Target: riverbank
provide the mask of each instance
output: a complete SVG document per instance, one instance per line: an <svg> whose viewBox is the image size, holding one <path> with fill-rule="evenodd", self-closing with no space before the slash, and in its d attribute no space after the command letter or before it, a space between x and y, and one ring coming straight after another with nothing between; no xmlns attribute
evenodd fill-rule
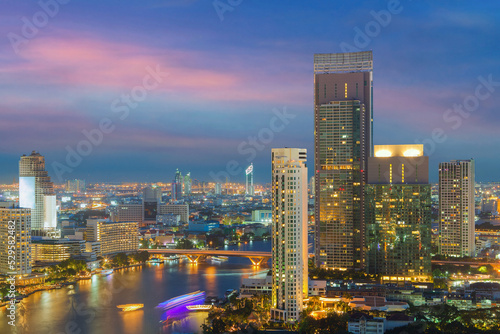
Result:
<svg viewBox="0 0 500 334"><path fill-rule="evenodd" d="M34 290L27 293L20 294L16 296L16 300L20 301L21 300L37 292L48 291L62 288L63 286L67 286L71 285L76 284L80 281L87 280L91 279L93 275L99 275L101 271L97 272L91 273L90 277L76 277L74 280L61 282L56 284L44 285L40 287L36 287ZM124 269L141 266L145 265L145 263L138 264L131 264L131 265L112 268L110 269L117 270ZM0 302L0 308L8 306L10 304L10 300Z"/></svg>

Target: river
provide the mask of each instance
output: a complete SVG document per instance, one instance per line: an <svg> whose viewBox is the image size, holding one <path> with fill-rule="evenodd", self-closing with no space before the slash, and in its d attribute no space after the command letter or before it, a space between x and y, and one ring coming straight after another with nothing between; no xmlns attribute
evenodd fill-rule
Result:
<svg viewBox="0 0 500 334"><path fill-rule="evenodd" d="M217 264L207 263L191 264L186 261L180 261L163 264L148 264L142 267L135 267L118 270L108 276L94 275L91 279L78 282L73 288L67 287L59 289L34 293L17 304L15 327L8 325L7 311L5 307L0 309L0 333L39 334L90 334L186 333L201 333L200 327L206 316L207 312L194 312L182 314L163 314L155 308L158 304L171 298L198 290L206 291L207 295L223 296L227 289L239 289L243 279L253 275L264 274L270 269L267 265L259 268L252 267L249 258L230 258L227 262ZM225 248L243 250L270 251L270 242L257 241ZM129 312L122 312L115 306L130 303L144 303L144 309ZM160 324L161 318L168 318L165 324Z"/></svg>

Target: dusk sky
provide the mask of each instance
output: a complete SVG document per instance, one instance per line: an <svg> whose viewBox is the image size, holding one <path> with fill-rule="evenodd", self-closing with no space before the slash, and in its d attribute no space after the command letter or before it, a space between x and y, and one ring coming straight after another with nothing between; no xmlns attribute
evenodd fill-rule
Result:
<svg viewBox="0 0 500 334"><path fill-rule="evenodd" d="M218 1L218 12L213 1L180 0L104 1L59 1L65 3L50 7L53 18L43 13L38 1L3 0L0 6L0 182L11 182L18 174L19 156L36 150L46 157L47 169L54 182L72 178L83 178L89 181L126 181L171 182L177 167L197 180L212 181L210 174L227 170L227 163L234 160L243 168L231 180L244 182L243 170L251 161L255 166L255 182L268 182L271 174L270 153L273 147L303 147L308 149L310 175L313 164L313 53L331 53L360 50L374 50L374 144L408 144L425 142L426 155L430 156L431 181L436 182L438 163L446 160L476 158L476 181L499 181L500 148L500 3L496 1L401 1L397 6L391 1L254 1L246 0ZM96 133L101 123L108 130L89 147L81 143L87 139L83 132ZM86 155L69 167L66 161L68 150L77 150L78 144ZM133 93L141 99L126 104L120 99ZM54 163L65 166L58 179ZM249 142L249 138L258 136L257 150ZM284 112L290 116L284 120L272 120ZM394 13L376 18L374 12ZM461 112L453 111L455 105L464 105ZM433 132L445 140L432 140ZM157 70L158 83L150 73ZM258 153L252 161L251 150ZM145 79L150 89L143 88Z"/></svg>

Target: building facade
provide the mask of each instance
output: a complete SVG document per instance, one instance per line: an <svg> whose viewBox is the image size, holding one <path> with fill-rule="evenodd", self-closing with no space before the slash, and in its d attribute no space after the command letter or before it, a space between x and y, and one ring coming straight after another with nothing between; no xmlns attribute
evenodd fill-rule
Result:
<svg viewBox="0 0 500 334"><path fill-rule="evenodd" d="M52 183L47 171L45 171L45 158L34 150L29 156L23 155L20 160L19 165L19 206L25 208L31 208L31 223L32 235L37 235L42 236L54 233L57 225L57 220L56 197Z"/></svg>
<svg viewBox="0 0 500 334"><path fill-rule="evenodd" d="M475 162L472 160L454 160L450 162L444 162L439 164L439 254L444 255L457 257L470 256L475 256Z"/></svg>
<svg viewBox="0 0 500 334"><path fill-rule="evenodd" d="M185 223L189 222L189 204L161 204L158 210L158 214L169 214L180 215L180 222Z"/></svg>
<svg viewBox="0 0 500 334"><path fill-rule="evenodd" d="M300 318L300 313L303 309L303 300L308 294L308 261L307 224L307 153L305 149L290 148L272 149L272 208L273 212L272 233L272 303L271 316L274 320L288 322L295 322Z"/></svg>
<svg viewBox="0 0 500 334"><path fill-rule="evenodd" d="M31 210L23 208L0 208L0 275L7 275L26 276L31 274ZM9 253L9 251L14 251L14 253Z"/></svg>
<svg viewBox="0 0 500 334"><path fill-rule="evenodd" d="M367 273L384 275L385 280L394 281L431 281L431 186L428 181L428 157L423 155L423 145L374 145L375 157L368 158L368 168L367 183L365 187L365 210L366 234L365 269Z"/></svg>
<svg viewBox="0 0 500 334"><path fill-rule="evenodd" d="M314 94L315 116L315 222L316 226L315 247L317 265L326 268L346 269L363 267L364 235L363 200L367 158L372 154L372 123L373 119L372 102L372 81L373 62L372 51L363 52L330 54L315 54L314 59Z"/></svg>
<svg viewBox="0 0 500 334"><path fill-rule="evenodd" d="M32 240L32 257L34 262L47 263L58 263L74 256L81 256L85 252L86 246L84 240L56 239L46 238L41 239Z"/></svg>
<svg viewBox="0 0 500 334"><path fill-rule="evenodd" d="M88 219L87 223L86 242L100 242L100 247L101 255L110 255L125 252L133 252L139 249L139 222L112 222L104 220L92 219Z"/></svg>

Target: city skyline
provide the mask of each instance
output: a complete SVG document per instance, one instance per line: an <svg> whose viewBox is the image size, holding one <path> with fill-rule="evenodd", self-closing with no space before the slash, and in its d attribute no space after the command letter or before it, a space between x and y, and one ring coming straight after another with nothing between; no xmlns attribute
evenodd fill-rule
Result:
<svg viewBox="0 0 500 334"><path fill-rule="evenodd" d="M226 171L228 162L236 161L241 172L230 177L232 182L244 182L244 168L254 162L256 183L268 183L270 167L269 156L272 147L303 147L313 152L313 126L311 64L314 53L357 51L346 49L373 50L375 79L374 92L374 144L417 143L426 139L431 183L438 182L438 163L456 159L476 159L476 181L498 181L495 171L498 158L491 154L498 144L495 134L499 120L494 112L498 104L499 74L496 57L498 47L491 42L498 35L498 4L490 2L451 8L448 3L416 5L402 0L396 8L389 8L387 2L364 2L358 5L340 4L332 14L330 5L314 2L307 5L296 3L283 9L286 15L301 15L301 24L262 14L278 8L276 3L263 5L244 2L221 14L209 3L189 2L151 3L115 7L115 3L84 5L72 2L59 6L57 13L24 43L17 44L5 37L0 43L5 55L0 61L2 96L0 107L4 120L1 125L0 182L9 184L17 174L17 162L21 154L35 150L46 157L48 173L56 183L75 178L97 181L169 181L176 169L190 171L197 180L212 181L211 174ZM75 150L85 136L81 131L93 132L104 118L112 118L114 130L94 138L99 144L92 146L91 152L59 179L53 167L55 161L64 164L68 147ZM122 120L123 112L112 112L111 103L141 84L146 75L169 73L147 96ZM23 16L29 20L42 9L38 4L4 4L5 23L1 29L4 36L23 36ZM278 124L280 131L272 132L272 140L253 146L248 139L269 128L271 120L285 110L295 117ZM324 29L317 29L317 21L324 21ZM367 35L366 27L378 27ZM389 18L378 15L391 10ZM420 32L414 33L414 24L419 24ZM460 112L453 105L465 105ZM174 24L176 35L168 30Z"/></svg>

